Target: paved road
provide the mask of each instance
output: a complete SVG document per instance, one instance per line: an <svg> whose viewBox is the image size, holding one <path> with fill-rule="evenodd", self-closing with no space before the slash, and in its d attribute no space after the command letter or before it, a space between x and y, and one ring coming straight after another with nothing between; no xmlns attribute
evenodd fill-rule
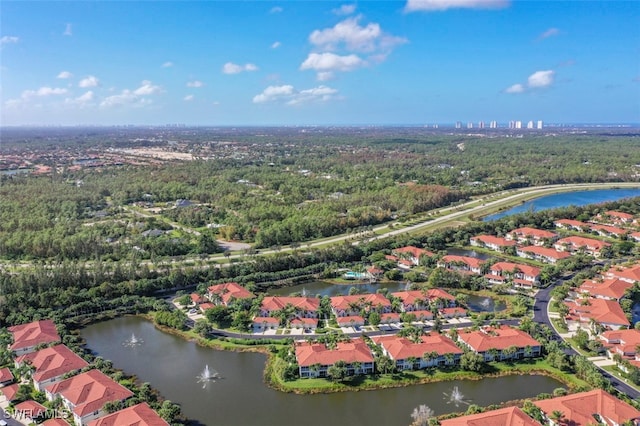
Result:
<svg viewBox="0 0 640 426"><path fill-rule="evenodd" d="M551 299L551 292L555 286L560 284L564 281L559 279L556 283L538 291L535 299L534 310L534 322L545 324L553 331L553 338L559 341L563 340L562 339L548 317L548 306ZM636 399L640 398L640 392L635 389L616 377L612 375L604 369L600 368L605 378L610 381L613 387L619 391L627 395L632 399ZM572 348L570 347L564 351L569 355L580 355Z"/></svg>

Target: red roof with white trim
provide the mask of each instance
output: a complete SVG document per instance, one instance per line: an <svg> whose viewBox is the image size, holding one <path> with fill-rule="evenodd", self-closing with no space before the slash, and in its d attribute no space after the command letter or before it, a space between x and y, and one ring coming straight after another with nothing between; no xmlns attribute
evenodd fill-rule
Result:
<svg viewBox="0 0 640 426"><path fill-rule="evenodd" d="M335 349L329 349L324 343L310 342L296 342L295 347L296 358L300 366L304 367L316 364L325 365L332 365L339 361L343 361L348 364L356 362L367 363L374 362L374 357L366 343L362 339L358 338L347 342L337 342Z"/></svg>
<svg viewBox="0 0 640 426"><path fill-rule="evenodd" d="M393 249L391 253L398 254L410 253L413 257L418 259L422 256L432 256L435 254L428 250L420 248L413 246L407 246L401 248Z"/></svg>
<svg viewBox="0 0 640 426"><path fill-rule="evenodd" d="M379 336L371 337L376 344L383 346L389 355L394 360L402 360L411 357L422 358L425 353L435 352L441 355L450 353L455 354L462 354L463 352L451 339L443 335L436 333L421 336L420 342L414 342L407 338L395 335Z"/></svg>
<svg viewBox="0 0 640 426"><path fill-rule="evenodd" d="M60 344L27 354L18 357L15 361L19 364L27 363L32 365L35 369L33 377L36 382L39 382L63 375L71 372L80 370L89 364L65 345Z"/></svg>
<svg viewBox="0 0 640 426"><path fill-rule="evenodd" d="M477 258L468 256L452 255L446 255L442 257L441 261L446 264L450 264L456 262L463 263L472 268L480 268L483 263L484 263L482 259Z"/></svg>
<svg viewBox="0 0 640 426"><path fill-rule="evenodd" d="M515 235L521 238L526 238L531 237L535 239L543 239L547 238L551 239L556 238L557 234L553 232L529 227L522 227L513 230L508 233L508 235Z"/></svg>
<svg viewBox="0 0 640 426"><path fill-rule="evenodd" d="M3 367L5 368L0 369L0 383L2 383L9 382L14 380L14 377L11 371L7 367Z"/></svg>
<svg viewBox="0 0 640 426"><path fill-rule="evenodd" d="M477 236L471 237L471 240L479 241L486 245L492 245L502 247L515 246L517 242L510 240L504 239L506 238L489 235L479 235Z"/></svg>
<svg viewBox="0 0 640 426"><path fill-rule="evenodd" d="M511 273L517 270L528 276L536 277L540 275L541 270L540 268L524 264L508 262L497 262L490 267L490 271L503 272L507 273Z"/></svg>
<svg viewBox="0 0 640 426"><path fill-rule="evenodd" d="M503 325L499 327L487 327L475 331L467 329L459 331L458 337L477 352L485 352L491 349L503 350L509 347L514 346L518 348L523 348L527 346L533 347L540 346L540 343L524 331Z"/></svg>
<svg viewBox="0 0 640 426"><path fill-rule="evenodd" d="M632 281L640 281L640 263L628 267L622 266L612 266L609 270L605 272L605 276L610 277L614 277Z"/></svg>
<svg viewBox="0 0 640 426"><path fill-rule="evenodd" d="M601 324L610 324L618 326L628 326L631 324L617 301L604 299L590 298L585 306L578 301L564 303L569 307L569 314L568 319L573 319L582 322L586 322L592 319Z"/></svg>
<svg viewBox="0 0 640 426"><path fill-rule="evenodd" d="M281 310L288 305L292 305L296 309L309 312L318 311L320 304L320 299L318 298L289 296L268 296L263 299L261 306L263 310L270 312Z"/></svg>
<svg viewBox="0 0 640 426"><path fill-rule="evenodd" d="M163 419L145 402L141 403L113 413L90 422L88 426L168 426L169 424Z"/></svg>
<svg viewBox="0 0 640 426"><path fill-rule="evenodd" d="M571 257L570 253L563 251L559 251L552 248L537 246L529 246L523 247L518 250L520 252L531 253L535 255L553 259L559 260Z"/></svg>
<svg viewBox="0 0 640 426"><path fill-rule="evenodd" d="M232 298L235 299L246 299L255 297L254 294L249 291L235 282L229 282L227 283L219 284L208 287L208 293L211 295L219 295L225 305L229 304Z"/></svg>
<svg viewBox="0 0 640 426"><path fill-rule="evenodd" d="M11 350L17 350L25 348L37 346L42 344L52 343L62 341L52 320L42 320L25 324L13 326L8 328L13 336L13 344L9 345Z"/></svg>
<svg viewBox="0 0 640 426"><path fill-rule="evenodd" d="M434 300L438 298L445 300L454 301L455 297L450 294L442 289L436 288L437 289L417 290L394 292L390 294L402 300L405 305L414 305L418 301L426 302L428 304L429 301Z"/></svg>
<svg viewBox="0 0 640 426"><path fill-rule="evenodd" d="M32 400L28 400L23 402L16 405L15 408L16 412L20 413L23 415L28 415L32 419L36 418L44 414L48 409L41 404Z"/></svg>
<svg viewBox="0 0 640 426"><path fill-rule="evenodd" d="M331 297L331 305L334 309L347 311L351 309L351 304L357 304L363 307L369 304L373 307L384 307L391 306L391 302L382 294L378 293L369 293L367 294L345 295Z"/></svg>
<svg viewBox="0 0 640 426"><path fill-rule="evenodd" d="M100 371L93 369L57 383L51 385L46 388L46 391L54 395L59 394L74 405L73 412L79 416L83 417L95 411L101 410L107 402L121 401L133 396L133 392L118 383Z"/></svg>
<svg viewBox="0 0 640 426"><path fill-rule="evenodd" d="M586 426L596 423L594 415L598 415L601 419L607 419L607 424L616 424L620 425L629 420L640 419L640 411L625 402L600 389L590 391L578 393L560 397L544 400L534 401L534 404L540 408L548 417L555 411L562 411L564 420L563 423L578 426Z"/></svg>
<svg viewBox="0 0 640 426"><path fill-rule="evenodd" d="M487 411L482 413L463 416L451 419L442 420L439 424L442 426L540 426L540 424L525 413L519 407L509 407L500 409Z"/></svg>
<svg viewBox="0 0 640 426"><path fill-rule="evenodd" d="M594 297L598 297L598 296L620 300L624 296L625 291L633 287L633 283L632 283L615 278L600 280L585 280L578 289L578 292L583 293L587 293Z"/></svg>

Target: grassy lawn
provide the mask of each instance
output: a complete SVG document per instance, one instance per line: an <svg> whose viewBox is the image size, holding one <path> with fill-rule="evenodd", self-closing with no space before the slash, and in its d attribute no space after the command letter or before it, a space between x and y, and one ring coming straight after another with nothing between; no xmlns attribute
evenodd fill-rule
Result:
<svg viewBox="0 0 640 426"><path fill-rule="evenodd" d="M397 387L436 382L468 379L473 380L479 380L485 377L494 377L511 375L515 374L528 375L544 374L552 377L563 383L570 389L583 388L589 388L588 384L573 375L554 368L543 359L533 360L516 363L491 363L489 367L490 372L484 376L478 373L459 370L440 370L430 369L386 374L366 375L353 377L343 382L334 382L328 379L313 378L309 379L298 379L290 381L284 381L278 372L284 369L285 361L272 355L269 361L265 375L274 387L284 392L307 393L323 393Z"/></svg>

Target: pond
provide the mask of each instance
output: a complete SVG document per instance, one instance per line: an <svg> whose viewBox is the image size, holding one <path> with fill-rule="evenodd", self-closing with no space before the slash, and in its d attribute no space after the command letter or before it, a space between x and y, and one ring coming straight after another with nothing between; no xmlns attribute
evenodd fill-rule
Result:
<svg viewBox="0 0 640 426"><path fill-rule="evenodd" d="M81 333L90 349L127 373L137 375L140 381L148 382L169 400L180 404L188 417L207 425L297 425L360 424L383 425L407 425L411 422L410 413L421 404L426 404L438 414L465 411L469 403L484 406L510 400L532 397L544 392L551 392L562 384L553 379L542 376L513 376L472 381L456 381L371 391L310 395L287 394L269 388L261 381L266 357L262 354L219 351L200 347L194 343L160 331L149 321L136 317L124 317L88 326ZM198 379L206 366L219 374L220 378L204 383ZM136 336L138 345L124 345ZM454 397L456 386L459 392L459 399Z"/></svg>
<svg viewBox="0 0 640 426"><path fill-rule="evenodd" d="M506 304L499 300L497 301L490 297L481 296L469 294L467 297L467 305L472 311L477 312L495 312L502 311L506 309Z"/></svg>
<svg viewBox="0 0 640 426"><path fill-rule="evenodd" d="M481 253L471 250L456 248L447 248L447 254L451 255L472 257L483 260L487 260L493 256L485 253ZM498 253L495 254L498 255Z"/></svg>
<svg viewBox="0 0 640 426"><path fill-rule="evenodd" d="M568 192L550 195L534 199L512 208L486 217L483 220L487 221L496 220L509 215L526 212L531 210L536 211L555 208L565 207L573 205L578 206L619 200L625 198L636 197L640 196L640 188L622 188L618 189L591 190L582 191Z"/></svg>
<svg viewBox="0 0 640 426"><path fill-rule="evenodd" d="M333 284L329 282L319 281L315 281L288 287L284 287L268 290L268 294L272 295L287 296L295 293L304 294L310 297L321 296L327 296L331 297L343 295L348 295L351 288L356 288L360 294L371 293L376 293L377 290L385 288L392 292L405 291L407 284L403 282L369 283L370 282L355 281L351 284Z"/></svg>

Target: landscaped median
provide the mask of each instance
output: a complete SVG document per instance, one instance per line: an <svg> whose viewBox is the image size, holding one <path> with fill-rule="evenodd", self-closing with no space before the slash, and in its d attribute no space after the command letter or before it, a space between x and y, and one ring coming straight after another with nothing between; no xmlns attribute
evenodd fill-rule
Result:
<svg viewBox="0 0 640 426"><path fill-rule="evenodd" d="M287 367L286 361L272 354L268 359L264 375L265 382L272 388L285 392L290 392L298 394L309 394L367 390L409 386L413 385L456 380L479 380L489 377L497 377L513 375L543 375L551 377L565 384L571 392L586 389L592 388L589 384L571 374L562 371L553 367L544 359L525 361L514 363L488 363L491 372L483 374L459 370L440 370L436 369L416 370L407 370L396 373L352 376L342 382L338 382L322 378L308 378L284 381L284 372Z"/></svg>

